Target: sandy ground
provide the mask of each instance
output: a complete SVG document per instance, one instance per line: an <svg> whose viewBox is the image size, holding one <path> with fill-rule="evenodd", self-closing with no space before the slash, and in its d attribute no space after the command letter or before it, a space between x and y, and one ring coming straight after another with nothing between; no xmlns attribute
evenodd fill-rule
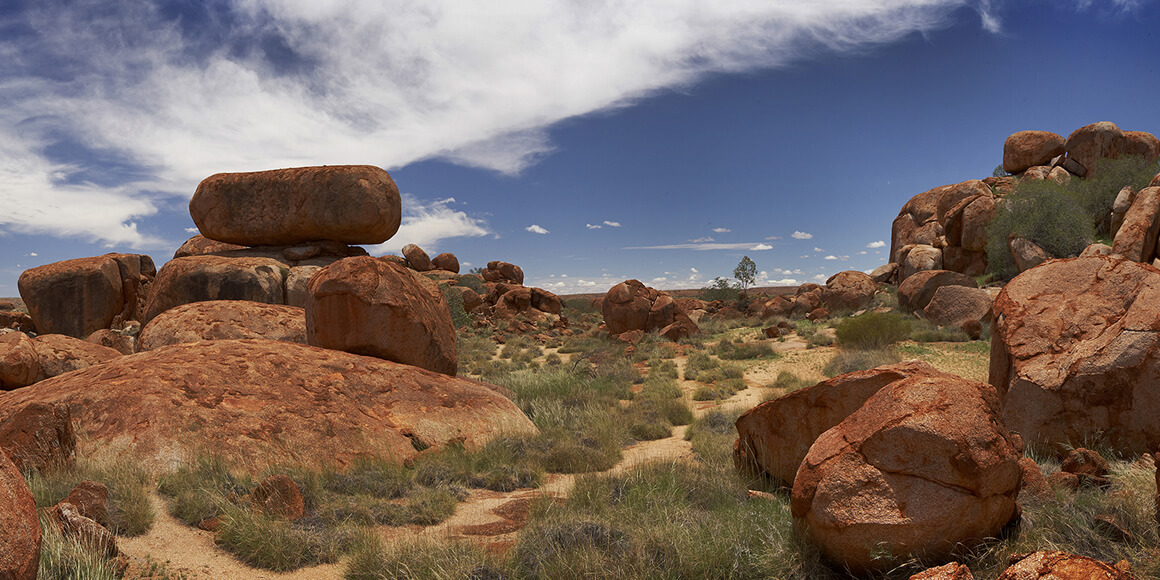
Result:
<svg viewBox="0 0 1160 580"><path fill-rule="evenodd" d="M285 573L277 573L246 566L215 545L212 534L180 523L168 514L161 499L154 494L152 498L158 517L148 534L135 538L118 538L120 548L139 565L148 557L155 561L167 563L169 571L200 579L341 579L343 563L322 565ZM473 490L450 518L435 526L381 526L377 532L386 542L425 537L477 541L498 550L510 548L526 520L531 502L544 497L564 498L575 483L574 475L552 474L543 487L503 493L487 490ZM794 335L785 340L769 342L780 355L776 360L745 361L745 379L749 387L724 401L693 402L690 395L700 384L694 381L678 380L696 417L718 407L726 410L747 409L782 393L772 386L780 372L789 371L811 383L826 379L821 370L835 352L835 347L807 348L807 343ZM977 380L986 380L987 357L962 345L909 345L902 347L903 357L925 360L938 368ZM649 461L686 461L695 458L690 445L684 438L687 427L680 426L668 438L638 443L625 448L623 459L606 473L619 473ZM679 373L683 378L686 356L676 358Z"/></svg>

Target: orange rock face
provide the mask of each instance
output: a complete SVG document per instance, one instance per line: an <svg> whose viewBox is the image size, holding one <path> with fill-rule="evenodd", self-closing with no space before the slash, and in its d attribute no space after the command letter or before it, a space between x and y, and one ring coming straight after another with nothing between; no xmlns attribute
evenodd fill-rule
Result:
<svg viewBox="0 0 1160 580"><path fill-rule="evenodd" d="M1004 399L1003 418L1009 428L1021 434L1027 443L1056 452L1081 445L1097 436L1117 451L1136 454L1152 451L1160 441L1160 425L1155 419L1160 413L1160 363L1157 359L1160 327L1160 272L1151 266L1103 255L1053 261L1023 273L1007 284L995 301L989 381Z"/></svg>
<svg viewBox="0 0 1160 580"><path fill-rule="evenodd" d="M1132 574L1122 571L1111 565L1088 557L1056 551L1039 551L1032 553L1013 556L1008 568L999 576L997 580L1049 579L1053 580L1136 580Z"/></svg>
<svg viewBox="0 0 1160 580"><path fill-rule="evenodd" d="M180 305L209 300L243 300L273 304L285 304L284 285L289 268L273 258L249 257L231 257L216 255L197 255L171 260L162 267L153 286L142 322L146 324L162 312Z"/></svg>
<svg viewBox="0 0 1160 580"><path fill-rule="evenodd" d="M62 334L84 339L98 329L109 328L118 316L123 321L139 319L145 296L145 289L156 273L152 260L147 256L130 254L108 254L101 256L62 261L27 270L19 277L18 288L39 333Z"/></svg>
<svg viewBox="0 0 1160 580"><path fill-rule="evenodd" d="M610 288L600 307L609 333L615 335L636 330L646 332L661 330L668 336L682 337L698 333L699 329L693 321L678 308L677 304L669 294L646 286L638 280L628 280Z"/></svg>
<svg viewBox="0 0 1160 580"><path fill-rule="evenodd" d="M1156 255L1157 237L1160 232L1160 187L1148 187L1136 193L1130 206L1124 215L1123 221L1116 233L1112 252L1134 261L1150 263Z"/></svg>
<svg viewBox="0 0 1160 580"><path fill-rule="evenodd" d="M735 465L743 472L761 472L788 485L792 484L801 463L816 439L823 433L841 422L860 407L871 396L886 386L911 376L943 374L926 363L918 362L907 362L842 375L763 403L741 415L735 423L739 436L735 446Z"/></svg>
<svg viewBox="0 0 1160 580"><path fill-rule="evenodd" d="M1031 167L1046 165L1055 157L1064 153L1065 138L1055 133L1044 131L1020 131L1009 136L1004 145L1003 160L1003 170L1012 174L1020 173Z"/></svg>
<svg viewBox="0 0 1160 580"><path fill-rule="evenodd" d="M823 296L823 300L827 308L831 310L843 309L856 310L863 308L870 304L879 285L868 275L858 271L843 271L832 276L827 280Z"/></svg>
<svg viewBox="0 0 1160 580"><path fill-rule="evenodd" d="M991 319L991 312L993 301L990 294L986 290L956 285L939 286L930 301L923 310L923 317L940 326L956 326L965 321L973 321L981 323L989 323Z"/></svg>
<svg viewBox="0 0 1160 580"><path fill-rule="evenodd" d="M119 351L83 340L59 334L44 334L33 339L33 346L38 355L40 370L37 377L39 381L69 372L95 365L123 356Z"/></svg>
<svg viewBox="0 0 1160 580"><path fill-rule="evenodd" d="M432 265L436 269L450 272L458 274L460 270L460 265L457 258L453 253L445 252L435 256L431 260Z"/></svg>
<svg viewBox="0 0 1160 580"><path fill-rule="evenodd" d="M1016 499L1021 476L1019 443L998 420L999 398L991 386L944 374L936 376L922 374L896 381L878 391L839 424L822 434L813 444L796 474L790 506L795 522L828 559L856 571L884 571L913 556L940 560L998 534L1017 512ZM894 556L880 559L883 552Z"/></svg>
<svg viewBox="0 0 1160 580"><path fill-rule="evenodd" d="M965 286L971 288L977 288L977 283L970 277L960 273L947 270L930 270L917 273L903 281L898 288L898 297L899 305L905 312L920 311L928 305L939 288L950 285Z"/></svg>
<svg viewBox="0 0 1160 580"><path fill-rule="evenodd" d="M40 373L39 356L36 351L32 339L27 335L21 332L7 332L0 335L0 389L7 390L28 386L36 382Z"/></svg>
<svg viewBox="0 0 1160 580"><path fill-rule="evenodd" d="M457 372L456 337L448 306L442 292L435 283L399 265L369 257L355 257L339 261L318 272L310 279L305 311L308 344L381 358L430 370L452 376Z"/></svg>
<svg viewBox="0 0 1160 580"><path fill-rule="evenodd" d="M372 166L320 166L245 173L226 173L213 175L202 181L189 204L190 213L200 232L208 239L248 246L271 245L287 245L316 240L334 240L352 244L379 244L396 234L401 221L401 202L397 187L386 171Z"/></svg>
<svg viewBox="0 0 1160 580"><path fill-rule="evenodd" d="M37 576L41 547L41 532L34 499L20 470L16 468L4 453L0 452L0 507L0 530L4 530L0 535L0 578L19 580L35 580Z"/></svg>
<svg viewBox="0 0 1160 580"><path fill-rule="evenodd" d="M434 267L428 254L421 248L414 244L407 244L402 248L401 252L408 263L414 270L422 272L432 270Z"/></svg>
<svg viewBox="0 0 1160 580"><path fill-rule="evenodd" d="M195 234L178 248L173 257L176 258L222 252L241 250L247 246L232 244L209 239L199 234Z"/></svg>
<svg viewBox="0 0 1160 580"><path fill-rule="evenodd" d="M280 341L245 339L174 345L123 357L107 363L43 381L35 387L0 394L0 419L33 402L67 404L76 427L87 434L85 457L130 457L160 468L208 451L253 466L285 461L310 465L344 464L361 455L375 455L401 463L414 457L423 445L439 447L456 441L474 449L501 432L534 433L536 428L512 402L485 385L375 358Z"/></svg>
<svg viewBox="0 0 1160 580"><path fill-rule="evenodd" d="M67 406L38 403L33 403L14 410L0 424L0 450L9 457L20 471L49 468L65 467L75 460L76 438Z"/></svg>
<svg viewBox="0 0 1160 580"><path fill-rule="evenodd" d="M141 331L139 338L139 350L144 351L174 344L213 340L249 338L262 338L306 344L305 310L299 307L235 300L216 300L187 304L165 311L150 321Z"/></svg>

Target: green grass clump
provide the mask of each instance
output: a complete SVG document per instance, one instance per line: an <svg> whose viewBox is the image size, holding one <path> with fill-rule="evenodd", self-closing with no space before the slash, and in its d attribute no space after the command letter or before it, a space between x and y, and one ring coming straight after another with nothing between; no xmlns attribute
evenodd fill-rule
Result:
<svg viewBox="0 0 1160 580"><path fill-rule="evenodd" d="M777 376L772 387L781 389L788 393L812 385L809 381L801 378L793 372L782 370Z"/></svg>
<svg viewBox="0 0 1160 580"><path fill-rule="evenodd" d="M76 538L65 538L56 525L48 520L46 514L41 512L39 519L42 536L37 576L41 580L72 580L76 579L95 580L116 580L120 578L112 562L106 558L103 552L87 546Z"/></svg>
<svg viewBox="0 0 1160 580"><path fill-rule="evenodd" d="M878 350L909 338L911 326L909 319L900 314L868 312L858 316L844 319L835 328L838 344L844 348L866 350Z"/></svg>
<svg viewBox="0 0 1160 580"><path fill-rule="evenodd" d="M694 352L688 356L684 372L684 380L695 380L705 382L711 382L704 379L709 375L701 376L708 371L719 369L720 365L720 361L703 352Z"/></svg>
<svg viewBox="0 0 1160 580"><path fill-rule="evenodd" d="M218 544L244 562L252 566L277 571L290 571L306 566L335 561L344 550L344 545L351 541L350 534L336 531L310 527L308 523L291 522L266 515L245 505L236 506L227 504L221 514L221 524L216 537Z"/></svg>
<svg viewBox="0 0 1160 580"><path fill-rule="evenodd" d="M739 342L735 343L724 337L713 350L713 353L724 360L772 359L777 357L771 346L764 342Z"/></svg>
<svg viewBox="0 0 1160 580"><path fill-rule="evenodd" d="M693 400L698 401L706 401L727 399L738 392L747 388L746 383L740 379L728 379L714 385L709 385L697 388L692 395Z"/></svg>
<svg viewBox="0 0 1160 580"><path fill-rule="evenodd" d="M345 580L445 580L505 578L503 565L497 557L475 542L448 542L441 539L419 538L394 542L388 550L378 538L370 538L355 547L344 575Z"/></svg>
<svg viewBox="0 0 1160 580"><path fill-rule="evenodd" d="M823 368L823 374L829 377L833 377L851 372L871 369L880 366L899 362L901 360L897 352L892 349L882 349L878 350L855 350L851 351L839 350Z"/></svg>
<svg viewBox="0 0 1160 580"><path fill-rule="evenodd" d="M650 370L649 377L658 376L668 377L674 379L679 378L678 368L674 360L655 359L655 358L648 361L648 365Z"/></svg>
<svg viewBox="0 0 1160 580"><path fill-rule="evenodd" d="M910 333L910 339L920 343L927 342L966 342L970 341L970 337L961 329L952 327L939 327L927 320L923 319L919 319L912 324L912 329Z"/></svg>
<svg viewBox="0 0 1160 580"><path fill-rule="evenodd" d="M146 533L152 525L155 517L146 489L150 483L148 475L140 465L126 461L99 463L82 458L69 467L53 468L26 473L26 479L38 507L50 507L65 499L75 486L83 481L92 481L104 484L109 490L108 504L109 530L117 535L136 536Z"/></svg>

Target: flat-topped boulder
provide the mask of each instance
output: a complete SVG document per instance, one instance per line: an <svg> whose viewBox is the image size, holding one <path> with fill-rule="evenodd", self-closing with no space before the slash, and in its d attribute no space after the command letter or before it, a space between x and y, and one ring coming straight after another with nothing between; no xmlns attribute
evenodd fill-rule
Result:
<svg viewBox="0 0 1160 580"><path fill-rule="evenodd" d="M989 381L1003 397L1003 420L1029 444L1055 454L1096 440L1121 454L1139 454L1157 449L1160 439L1160 344L1160 271L1152 266L1120 258L1093 256L1052 261L1024 272L1009 282L995 300Z"/></svg>
<svg viewBox="0 0 1160 580"><path fill-rule="evenodd" d="M345 464L360 456L375 455L400 463L415 457L418 449L460 443L473 450L500 433L534 433L537 429L515 404L488 385L375 358L281 341L242 339L172 345L132 355L44 381L34 388L0 393L0 421L31 402L67 404L77 430L87 434L77 453L92 459L128 457L162 469L208 451L251 466L280 463Z"/></svg>
<svg viewBox="0 0 1160 580"><path fill-rule="evenodd" d="M157 272L150 256L133 254L106 254L106 255L61 261L29 269L22 273L18 282L18 288L38 332L48 334L62 334L83 339L99 329L108 328L115 323L139 319L146 295L146 288Z"/></svg>
<svg viewBox="0 0 1160 580"><path fill-rule="evenodd" d="M240 300L214 300L187 304L170 309L153 318L141 331L138 341L138 350L146 351L169 345L202 341L250 338L264 338L306 344L305 313L303 307L269 304Z"/></svg>
<svg viewBox="0 0 1160 580"><path fill-rule="evenodd" d="M215 174L201 181L189 205L190 214L202 235L213 240L247 246L286 245L315 240L334 240L352 244L378 244L390 239L399 228L401 217L401 202L397 187L387 172L378 167L355 165L290 168L256 172Z"/></svg>

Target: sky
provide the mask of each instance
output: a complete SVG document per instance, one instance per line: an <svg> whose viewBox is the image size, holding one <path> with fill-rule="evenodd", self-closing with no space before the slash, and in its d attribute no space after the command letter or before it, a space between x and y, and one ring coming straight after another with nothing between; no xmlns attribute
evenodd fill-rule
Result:
<svg viewBox="0 0 1160 580"><path fill-rule="evenodd" d="M449 251L468 269L499 259L522 266L526 283L561 294L601 292L630 277L660 289L701 288L748 256L757 264L759 285L817 283L842 270L871 270L887 262L891 222L907 199L933 187L989 176L1002 159L1003 140L1014 131L1037 129L1063 134L1096 121L1113 121L1123 129L1160 133L1160 0L836 0L824 2L658 0L456 1L298 0L0 0L0 296L17 296L16 280L24 269L62 260L116 252L148 253L160 267L195 229L186 204L201 180L215 173L327 164L373 164L387 169L403 194L403 225L391 241L367 249L380 256L415 242L432 255Z"/></svg>

